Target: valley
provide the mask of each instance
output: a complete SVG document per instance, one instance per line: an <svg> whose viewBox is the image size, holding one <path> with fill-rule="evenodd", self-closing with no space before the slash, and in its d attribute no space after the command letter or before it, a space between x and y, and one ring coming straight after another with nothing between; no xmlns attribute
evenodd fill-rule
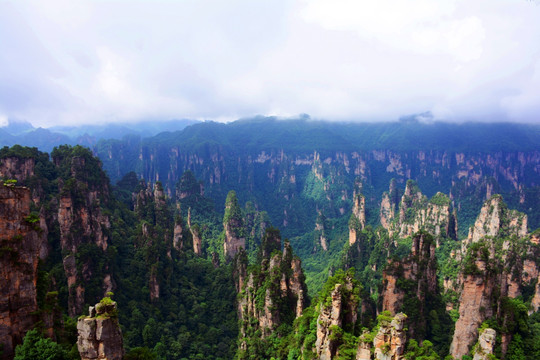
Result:
<svg viewBox="0 0 540 360"><path fill-rule="evenodd" d="M451 359L533 359L540 356L540 218L540 129L537 125L464 123L460 124L405 122L364 124L330 123L303 119L283 121L272 118L253 118L225 124L209 122L197 123L180 130L143 138L133 134L98 141L90 147L56 144L50 155L40 149L16 146L0 149L0 212L3 286L0 312L2 359L20 358L15 349L29 330L38 329L19 351L46 345L68 360L110 348L111 356L129 359ZM91 336L77 341L77 327L106 326L115 344L100 343Z"/></svg>

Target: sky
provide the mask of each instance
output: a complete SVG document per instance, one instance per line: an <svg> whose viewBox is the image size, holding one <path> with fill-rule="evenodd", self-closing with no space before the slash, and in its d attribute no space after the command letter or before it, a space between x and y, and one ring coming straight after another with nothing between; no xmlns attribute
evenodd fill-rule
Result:
<svg viewBox="0 0 540 360"><path fill-rule="evenodd" d="M391 121L405 115L429 112L431 119L451 121L504 121L540 123L540 0L296 0L263 0L103 1L84 1L60 0L11 2L0 0L0 125L11 119L26 120L37 126L67 125L138 121L146 119L206 119L225 121L258 115L289 117L305 113L316 119L347 121Z"/></svg>

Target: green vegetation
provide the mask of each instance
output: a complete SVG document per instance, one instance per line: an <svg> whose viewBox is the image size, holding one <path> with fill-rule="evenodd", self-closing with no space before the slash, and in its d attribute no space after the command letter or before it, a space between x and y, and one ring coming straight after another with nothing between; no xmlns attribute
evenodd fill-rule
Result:
<svg viewBox="0 0 540 360"><path fill-rule="evenodd" d="M38 330L34 329L27 332L26 336L24 338L23 344L17 346L15 350L15 355L14 360L25 360L29 359L42 360L64 360L75 359L75 357L71 357L68 351L55 342L47 338L44 338Z"/></svg>
<svg viewBox="0 0 540 360"><path fill-rule="evenodd" d="M96 148L113 179L125 174L113 188L92 151L79 146L60 146L49 156L34 149L18 147L0 149L0 158L34 159L36 175L17 183L29 187L40 200L25 221L37 226L42 207L49 235L50 256L39 266L38 301L42 313L65 312L78 285L84 285L84 308L99 301L104 307L113 303L109 295L103 298L104 278L110 274L118 305L117 316L124 333L127 358L140 359L206 358L211 359L250 358L311 359L320 307L329 305L335 284L352 281L352 290L342 289L343 300L362 304L357 323L332 327L330 338L337 343L341 359L354 359L359 341L371 342L377 330L375 314L380 311L384 269L391 270L390 259L399 277L396 286L405 293L403 305L414 340L408 343L406 358L437 359L446 356L457 313L458 292L452 288L442 291L443 281L458 280L459 274L479 276L501 274L502 270L517 278L523 259L540 259L539 253L523 254L524 240L511 237L504 226L502 238L483 240L468 247L466 254L458 254L467 225L475 222L488 186L528 213L532 224L539 209L534 201L539 189L530 186L538 174L525 168L523 195L503 179L483 178L476 183L465 177L456 179L457 150L478 159L483 156L464 142L457 146L430 149L433 158L417 164L418 148L427 149L435 141L412 135L418 145L386 126L364 130L362 137L353 132L363 127L343 125L344 130L335 131L318 122L308 124L308 135L299 130L306 124L257 123L248 121L231 124L202 124L175 134L163 134L155 138L100 143ZM389 200L397 216L406 180L413 195L403 197L404 223L413 224L421 209L451 205L457 215L450 217L448 237L427 238L426 242L437 242L436 256L439 287L434 293L426 292L426 284L404 277L402 261L416 261L421 274L428 264L411 255L412 237L391 236L379 224L379 200L392 176ZM271 310L280 314L280 325L264 336L255 318L243 319L247 349L239 352L234 264L223 263L223 223L229 223L235 235L246 239L246 252L241 255L249 273L255 275L254 303L258 311L265 310L267 291L273 298ZM489 320L499 333L513 334L508 359L528 359L538 355L539 326L537 317L526 314L537 283L523 284L522 298L501 300L497 305L502 318ZM281 253L281 232L271 224L279 226L302 261L312 303L297 320L290 306L294 299L279 297L281 276L289 273L287 269L271 272L263 268L264 260ZM88 216L88 224L75 215L67 236L61 237L57 203L63 197L72 199L71 212ZM374 157L390 157L390 152L372 153L376 138L383 147L392 139L404 142L389 146L413 181ZM352 193L361 194L365 197L367 225L364 229L352 214ZM78 283L68 289L64 262L74 258ZM202 237L202 255L193 254L192 233ZM172 245L175 224L182 228L181 247ZM17 258L16 250L2 244L0 256ZM348 228L356 230L357 242L349 245ZM100 231L108 246L98 246L94 235ZM433 131L413 124L406 132L420 129L423 136ZM141 176L164 180L153 185L142 181ZM438 124L437 128L457 134L455 127ZM352 150L366 163L362 167L351 157ZM344 153L335 154L335 141L341 141ZM489 173L486 165L478 164L474 171ZM62 315L56 319L55 330L60 333ZM503 153L509 163L513 162L514 153ZM432 198L414 196L421 189ZM496 145L486 142L479 145L486 150ZM445 166L435 165L442 157L445 150ZM479 259L487 264L483 271L476 264ZM447 303L454 306L453 313L445 311ZM103 155L111 151L116 155L111 158ZM261 128L268 130L250 137ZM458 218L460 233L454 230ZM389 320L386 313L378 321ZM326 238L326 251L320 242ZM438 190L452 194L451 199ZM505 240L511 245L503 249Z"/></svg>

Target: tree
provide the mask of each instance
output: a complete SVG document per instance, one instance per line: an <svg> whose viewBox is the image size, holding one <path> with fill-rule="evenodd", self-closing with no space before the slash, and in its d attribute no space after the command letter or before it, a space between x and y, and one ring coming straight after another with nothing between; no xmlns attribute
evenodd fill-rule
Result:
<svg viewBox="0 0 540 360"><path fill-rule="evenodd" d="M37 329L35 329L28 332L27 333L22 344L16 347L14 360L25 360L29 359L40 360L68 360L69 358L66 351L58 344L49 339L42 336Z"/></svg>

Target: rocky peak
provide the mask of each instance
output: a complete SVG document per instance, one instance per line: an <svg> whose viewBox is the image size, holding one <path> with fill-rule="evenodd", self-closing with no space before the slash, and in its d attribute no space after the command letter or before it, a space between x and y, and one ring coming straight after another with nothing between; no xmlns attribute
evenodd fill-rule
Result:
<svg viewBox="0 0 540 360"><path fill-rule="evenodd" d="M474 224L469 230L469 234L467 240L464 244L477 242L486 236L511 235L515 235L519 237L523 237L527 235L527 215L514 210L509 210L503 200L502 196L498 195L494 195L488 200L484 204Z"/></svg>
<svg viewBox="0 0 540 360"><path fill-rule="evenodd" d="M324 251L328 251L328 240L326 234L326 225L325 227L326 218L322 212L319 212L316 222L315 227L315 231L318 236L319 240L318 239L319 244Z"/></svg>
<svg viewBox="0 0 540 360"><path fill-rule="evenodd" d="M245 232L242 214L236 195L235 191L230 191L227 197L225 207L225 212L223 220L223 224L225 233L224 248L224 253L226 258L231 259L237 254L240 248L245 248Z"/></svg>
<svg viewBox="0 0 540 360"><path fill-rule="evenodd" d="M493 358L493 354L496 343L496 331L490 328L486 328L480 335L478 341L478 345L475 350L473 360L488 360Z"/></svg>
<svg viewBox="0 0 540 360"><path fill-rule="evenodd" d="M352 213L349 222L349 244L352 245L358 240L357 237L359 231L363 230L366 224L365 206L365 197L360 193L355 192L353 196L353 204Z"/></svg>
<svg viewBox="0 0 540 360"><path fill-rule="evenodd" d="M247 351L248 337L258 335L249 335L259 330L261 339L264 339L271 334L283 323L291 325L295 318L300 316L306 305L307 299L307 289L300 259L293 255L289 242L285 242L283 251L280 251L281 237L277 229L269 228L266 232L259 253L260 265L256 265L253 271L248 271L247 264L247 256L244 249L240 249L234 265L234 273L237 289L239 293L238 310L241 321L240 336L240 350ZM256 319L255 323L250 319Z"/></svg>
<svg viewBox="0 0 540 360"><path fill-rule="evenodd" d="M111 226L109 216L103 213L100 199L108 197L108 189L105 185L102 189L89 189L85 181L70 179L61 183L60 197L58 205L57 219L60 226L60 241L62 250L68 254L63 258L64 269L68 280L69 294L69 313L72 317L81 312L85 301L85 290L84 283L94 276L93 272L92 259L88 259L82 266L82 272L77 269L76 255L81 245L88 244L96 245L101 251L106 252L109 243L108 230ZM83 158L73 159L76 164L72 169L78 173L85 162ZM111 290L110 286L104 283L105 292Z"/></svg>
<svg viewBox="0 0 540 360"><path fill-rule="evenodd" d="M351 274L338 274L326 286L327 288L326 293L323 292L318 308L317 329L315 347L315 352L318 358L322 360L329 360L339 355L338 350L340 343L339 337L333 335L343 329L353 329L356 323L358 315L357 310L360 301L358 284L353 278Z"/></svg>
<svg viewBox="0 0 540 360"><path fill-rule="evenodd" d="M392 179L389 187L389 191L384 193L381 201L380 212L380 220L381 224L385 229L389 229L395 217L396 212L400 201L399 196L396 180Z"/></svg>
<svg viewBox="0 0 540 360"><path fill-rule="evenodd" d="M122 333L118 322L116 302L112 301L110 298L106 297L94 306L89 308L89 316L83 316L78 319L77 326L78 334L77 347L82 360L94 360L98 359L117 360L123 359L124 353Z"/></svg>
<svg viewBox="0 0 540 360"><path fill-rule="evenodd" d="M18 157L13 156L0 159L0 178L14 179L21 182L35 175L35 159L31 157Z"/></svg>
<svg viewBox="0 0 540 360"><path fill-rule="evenodd" d="M389 231L390 236L396 235L401 238L411 236L419 230L424 230L436 237L454 235L457 233L457 224L455 220L454 215L451 211L451 203L448 196L439 192L429 199L422 194L415 181L408 180L405 191L399 203L399 212L395 215L393 206L390 200L390 195L384 193L381 205L381 225Z"/></svg>
<svg viewBox="0 0 540 360"><path fill-rule="evenodd" d="M425 328L426 306L426 297L433 296L437 293L437 261L435 255L436 244L433 238L428 232L419 232L414 235L412 245L411 254L404 259L390 259L383 273L382 309L389 312L394 315L401 311L404 304L405 297L416 296L418 308L414 309L419 313L415 322L410 324L409 329L409 334L412 338L415 334L417 328Z"/></svg>
<svg viewBox="0 0 540 360"><path fill-rule="evenodd" d="M374 351L374 358L377 360L398 360L403 358L407 336L405 326L408 317L404 313L399 313L390 321L386 321L384 320L380 321L380 325L379 330L373 341Z"/></svg>
<svg viewBox="0 0 540 360"><path fill-rule="evenodd" d="M9 358L13 356L15 346L21 342L25 333L32 328L38 320L35 314L38 309L36 286L38 274L38 261L47 257L47 230L41 226L45 223L30 211L31 199L30 189L23 187L0 185L0 341L3 345L3 358Z"/></svg>
<svg viewBox="0 0 540 360"><path fill-rule="evenodd" d="M470 230L468 238L462 243L462 255L463 259L458 280L462 287L459 302L459 312L460 316L456 323L450 351L452 356L459 358L469 352L471 346L476 342L478 335L478 330L483 321L496 314L498 321L504 321L505 317L514 315L504 313L504 303L505 299L517 297L521 295L525 286L530 287L533 283L538 281L540 269L533 259L539 257L538 249L527 232L527 219L525 215L513 210L508 210L500 195L495 195L485 202L474 225ZM512 329L500 335L504 339L501 350L505 353L512 336ZM535 309L536 293L531 300L531 307Z"/></svg>

